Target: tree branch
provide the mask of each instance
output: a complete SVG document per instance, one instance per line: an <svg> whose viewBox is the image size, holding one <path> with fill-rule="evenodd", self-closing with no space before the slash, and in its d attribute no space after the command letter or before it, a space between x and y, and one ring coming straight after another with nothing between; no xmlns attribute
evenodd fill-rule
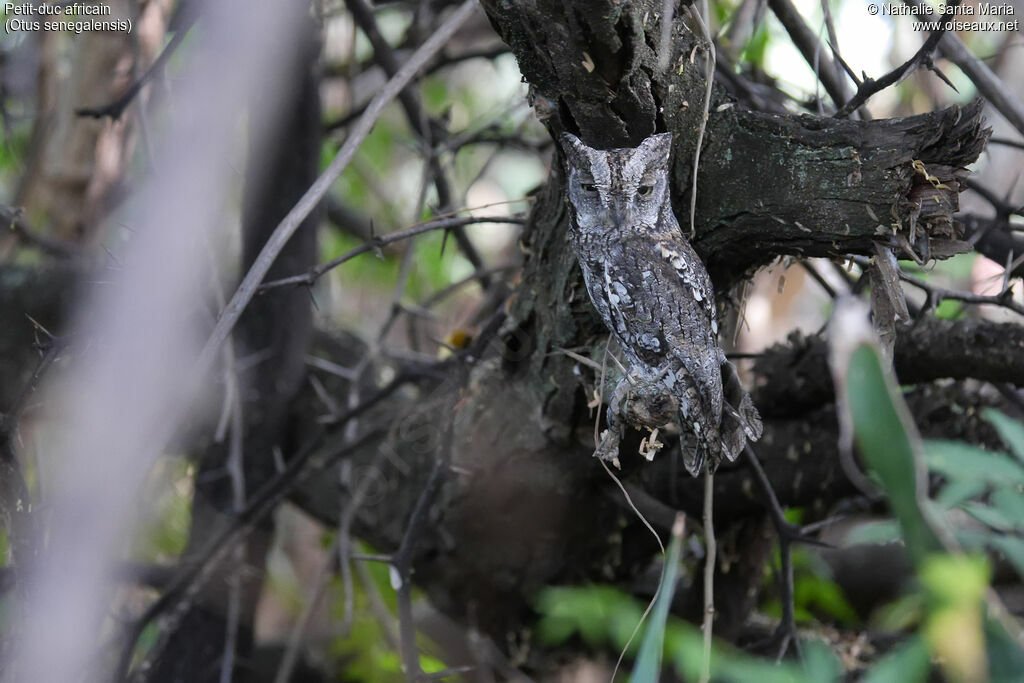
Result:
<svg viewBox="0 0 1024 683"><path fill-rule="evenodd" d="M399 94L422 67L447 41L475 9L474 0L465 0L439 29L416 51L396 74L378 93L354 127L336 156L316 181L276 228L222 313L203 350L197 363L197 374L204 376L223 344L283 247L345 169L387 104Z"/></svg>

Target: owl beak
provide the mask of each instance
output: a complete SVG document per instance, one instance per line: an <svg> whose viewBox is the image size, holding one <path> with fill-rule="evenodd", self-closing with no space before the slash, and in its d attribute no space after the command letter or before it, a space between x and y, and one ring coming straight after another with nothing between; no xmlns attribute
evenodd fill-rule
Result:
<svg viewBox="0 0 1024 683"><path fill-rule="evenodd" d="M616 226L628 225L632 217L633 209L631 202L622 198L616 198L609 207L610 221Z"/></svg>

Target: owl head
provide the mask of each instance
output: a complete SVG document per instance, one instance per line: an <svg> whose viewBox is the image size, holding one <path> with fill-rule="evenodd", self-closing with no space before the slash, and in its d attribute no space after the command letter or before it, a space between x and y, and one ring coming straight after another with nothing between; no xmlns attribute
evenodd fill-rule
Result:
<svg viewBox="0 0 1024 683"><path fill-rule="evenodd" d="M666 205L669 180L669 160L672 138L670 132L647 137L638 147L600 150L589 147L573 134L564 133L561 138L566 159L567 193L573 215L574 228L595 237L608 231L650 228L657 226L662 208Z"/></svg>

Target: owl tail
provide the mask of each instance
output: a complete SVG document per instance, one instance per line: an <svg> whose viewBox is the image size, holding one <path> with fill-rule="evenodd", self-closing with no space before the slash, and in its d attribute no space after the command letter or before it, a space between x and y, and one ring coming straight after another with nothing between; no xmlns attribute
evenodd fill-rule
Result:
<svg viewBox="0 0 1024 683"><path fill-rule="evenodd" d="M684 465L691 476L698 477L701 473L705 460L706 446L691 434L689 435L683 434L680 440L680 448Z"/></svg>
<svg viewBox="0 0 1024 683"><path fill-rule="evenodd" d="M757 441L761 436L763 429L761 418L749 395L743 388L734 366L726 360L722 366L724 400L721 429L723 454L730 462L735 460L742 451L747 441Z"/></svg>

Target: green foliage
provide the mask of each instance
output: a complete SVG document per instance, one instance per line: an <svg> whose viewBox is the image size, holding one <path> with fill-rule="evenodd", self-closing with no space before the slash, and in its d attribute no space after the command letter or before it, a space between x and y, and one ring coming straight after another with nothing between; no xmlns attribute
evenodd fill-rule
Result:
<svg viewBox="0 0 1024 683"><path fill-rule="evenodd" d="M872 683L918 683L929 679L935 662L948 681L1015 681L1024 667L1024 652L1014 638L1016 630L989 599L991 569L984 551L1001 553L1024 575L1024 469L1024 427L996 411L984 413L1014 455L948 441L921 442L893 378L875 345L864 342L851 346L847 356L838 360L840 378L837 389L844 401L855 441L870 473L883 490L896 519L860 530L859 542L902 537L914 562L917 588L882 610L881 626L895 630L917 629L915 633L876 661L859 679ZM623 648L643 609L639 601L608 586L548 588L536 603L540 617L537 633L542 644L555 645L577 636L592 648ZM665 575L633 672L633 681L658 681L662 660L688 681L700 677L703 638L697 628L668 615L678 563L678 542L672 541ZM800 663L775 663L748 656L716 642L711 656L714 681L833 681L843 677L838 660L824 643L807 642ZM805 550L794 555L797 572L796 602L799 614L810 620L813 607L850 624L856 617L836 586L816 571ZM969 530L953 530L939 512L959 507L982 524ZM934 500L927 497L928 468L942 480Z"/></svg>
<svg viewBox="0 0 1024 683"><path fill-rule="evenodd" d="M402 669L400 656L391 645L380 617L372 608L369 594L360 581L354 580L353 585L353 615L351 628L347 636L336 638L330 645L330 655L339 661L346 680L379 681L384 682L393 681L397 683L406 679ZM372 580L374 590L394 620L397 612L395 593L390 583L388 564L370 561L364 565ZM448 668L444 662L426 652L432 646L427 640L418 644L420 649L420 668L427 673L434 673ZM340 578L336 578L331 587L334 598L334 612L339 624L344 617L345 592ZM373 553L374 549L363 543L358 543L358 552ZM422 599L421 595L414 591L414 600Z"/></svg>
<svg viewBox="0 0 1024 683"><path fill-rule="evenodd" d="M854 626L859 620L857 614L846 598L838 584L832 579L828 567L806 548L796 547L791 552L794 574L794 615L798 623L811 623L823 616L836 621L846 626ZM780 618L782 613L781 604L776 597L762 605L762 611L769 616ZM781 571L781 559L776 549L774 562L775 572ZM776 574L768 574L765 579L774 587Z"/></svg>
<svg viewBox="0 0 1024 683"><path fill-rule="evenodd" d="M150 512L136 531L135 554L140 561L165 562L180 556L186 545L191 521L193 465L184 459L175 457L165 457L157 462L144 486L141 499L148 502Z"/></svg>
<svg viewBox="0 0 1024 683"><path fill-rule="evenodd" d="M995 428L1004 442L1018 459L1024 462L1024 425L1012 419L993 409L989 408L983 411L983 415Z"/></svg>
<svg viewBox="0 0 1024 683"><path fill-rule="evenodd" d="M975 681L983 679L987 668L983 628L983 598L988 587L989 573L987 561L983 558L960 555L932 555L924 561L919 572L919 578L926 594L929 608L923 634L932 652L938 654L948 677L955 681Z"/></svg>
<svg viewBox="0 0 1024 683"><path fill-rule="evenodd" d="M620 649L624 647L644 611L644 607L632 597L610 586L595 585L584 587L557 587L547 588L539 595L536 607L541 617L536 626L537 636L543 643L553 645L561 644L576 634L590 647L595 649L607 644ZM635 652L638 645L634 644L630 652Z"/></svg>
<svg viewBox="0 0 1024 683"><path fill-rule="evenodd" d="M665 563L659 588L652 612L643 639L631 679L635 683L655 683L659 678L665 641L665 629L669 611L675 591L681 555L682 537L684 529L682 517L677 517L669 547L666 553Z"/></svg>
<svg viewBox="0 0 1024 683"><path fill-rule="evenodd" d="M950 299L944 299L936 308L934 312L934 316L940 319L955 320L963 317L965 309L962 302Z"/></svg>
<svg viewBox="0 0 1024 683"><path fill-rule="evenodd" d="M771 35L766 25L762 23L757 28L744 47L739 62L742 63L748 63L763 67Z"/></svg>
<svg viewBox="0 0 1024 683"><path fill-rule="evenodd" d="M844 398L849 409L856 442L871 472L878 480L887 495L891 508L898 520L909 551L916 565L931 553L942 551L942 547L928 508L922 503L926 473L920 444L892 378L887 375L878 348L862 343L850 355L845 375Z"/></svg>
<svg viewBox="0 0 1024 683"><path fill-rule="evenodd" d="M968 444L946 441L931 441L926 444L927 460L932 470L943 476L943 482L936 495L936 500L946 509L961 509L982 524L980 527L959 531L956 538L963 546L975 551L989 550L1002 554L1024 579L1024 540L1017 535L1024 531L1024 466L1020 461L1024 456L1024 426L995 410L987 409L983 415L994 427L1013 454L986 451Z"/></svg>
<svg viewBox="0 0 1024 683"><path fill-rule="evenodd" d="M548 588L541 592L536 608L541 615L536 634L543 645L558 645L577 635L593 649L605 646L619 652L623 648L643 612L645 606L634 597L608 586L567 586ZM789 662L779 664L747 655L723 643L715 642L712 649L712 670L714 680L744 683L755 680L761 683L819 683L836 679L837 663L825 645L811 642L805 649L809 654L805 663L800 665ZM684 680L696 680L700 675L703 647L703 637L699 629L675 617L668 616L660 627L653 611L643 645L661 643L661 655ZM649 670L640 668L639 658L631 680L649 681Z"/></svg>
<svg viewBox="0 0 1024 683"><path fill-rule="evenodd" d="M919 636L913 636L880 659L872 668L869 674L863 679L863 683L915 683L926 680L929 674L931 662L931 655L928 647L923 638Z"/></svg>
<svg viewBox="0 0 1024 683"><path fill-rule="evenodd" d="M930 655L937 660L950 681L1003 680L1024 657L1024 652L1006 631L1007 625L993 620L988 600L990 567L986 557L956 553L949 532L934 512L939 507L959 507L983 523L988 529L956 535L966 547L998 549L1005 544L1019 560L1023 554L1014 537L1006 534L1024 528L1024 507L1019 500L1024 483L1024 468L1009 455L989 452L966 444L947 442L922 443L910 419L890 373L875 345L863 341L838 362L842 380L839 390L848 407L856 441L872 476L879 482L898 521L915 566L923 600L924 614L920 636ZM1015 450L1020 444L1024 429L1003 416L990 412L985 415ZM921 680L920 654L909 649L879 663L879 667L903 665L917 673L912 680ZM925 462L946 481L935 504L925 496L926 473Z"/></svg>

